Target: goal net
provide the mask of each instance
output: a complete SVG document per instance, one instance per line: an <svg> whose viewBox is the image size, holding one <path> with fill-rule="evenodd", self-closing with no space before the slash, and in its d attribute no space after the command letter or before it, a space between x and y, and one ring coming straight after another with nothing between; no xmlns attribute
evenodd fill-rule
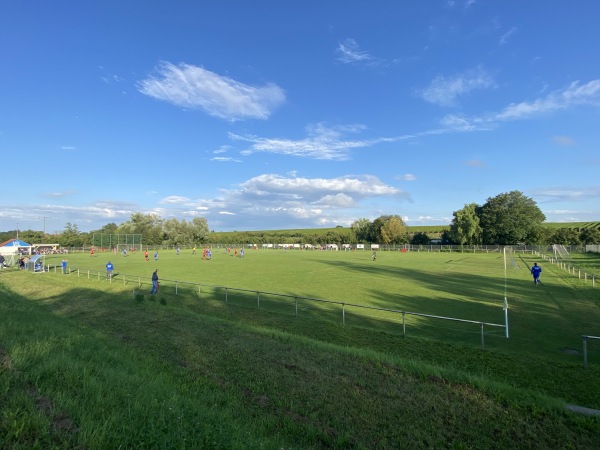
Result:
<svg viewBox="0 0 600 450"><path fill-rule="evenodd" d="M119 251L125 250L129 251L132 249L137 251L142 250L142 234L120 234L96 233L92 237L92 244L94 247L111 250L116 248Z"/></svg>
<svg viewBox="0 0 600 450"><path fill-rule="evenodd" d="M520 267L515 259L514 254L512 247L505 247L504 249L505 261L505 268L507 267L513 269L520 269Z"/></svg>
<svg viewBox="0 0 600 450"><path fill-rule="evenodd" d="M571 256L564 245L557 244L553 244L553 251L556 258L556 259L569 260L571 259Z"/></svg>

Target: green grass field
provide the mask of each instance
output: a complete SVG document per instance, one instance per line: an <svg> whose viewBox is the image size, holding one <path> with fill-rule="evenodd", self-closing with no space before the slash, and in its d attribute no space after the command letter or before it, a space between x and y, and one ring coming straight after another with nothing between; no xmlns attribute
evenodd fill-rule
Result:
<svg viewBox="0 0 600 450"><path fill-rule="evenodd" d="M600 341L589 343L589 369L582 369L581 334L600 335L600 288L542 260L542 285L534 287L528 268L535 259L531 254L514 255L505 273L503 254L379 252L374 262L370 252L334 252L247 250L244 260L215 249L211 262L185 251L178 256L172 250L159 252L159 262L145 262L142 254L68 254L70 274L8 271L0 272L0 448L501 448L595 448L600 440L600 419L564 411L564 402L600 410ZM480 326L412 316L407 318L406 337L402 338L401 314L354 307L349 304L504 324L504 295L509 303L509 340L501 328L485 327L485 351L480 348ZM150 296L150 274L158 267L162 286L158 296ZM104 266L110 258L116 270L111 284L104 278ZM596 268L598 258L581 254L576 263ZM62 256L46 257L46 264L59 266ZM294 297L325 299L339 303L323 303Z"/></svg>

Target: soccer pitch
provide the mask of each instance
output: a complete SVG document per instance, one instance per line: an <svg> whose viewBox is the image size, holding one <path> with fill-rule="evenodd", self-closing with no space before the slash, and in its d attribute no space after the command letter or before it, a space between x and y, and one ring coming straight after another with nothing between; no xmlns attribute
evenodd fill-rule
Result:
<svg viewBox="0 0 600 450"><path fill-rule="evenodd" d="M402 315L381 310L353 308L349 304L505 325L504 298L508 301L509 339L505 339L505 328L486 327L486 346L511 351L533 352L559 358L581 347L581 335L599 333L600 313L598 302L600 287L595 288L530 254L513 254L516 265L508 263L506 270L503 253L378 252L374 262L369 251L338 251L260 250L246 249L244 258L234 257L222 248L214 248L211 261L201 259L201 248L195 256L188 248L177 255L175 250L161 250L155 263L153 250L145 262L143 252L123 254L97 253L92 257L84 253L67 255L70 270L79 269L82 277L86 270L103 272L109 259L115 266L115 283L124 278L139 276L143 284L139 292L150 291L150 275L158 267L161 281L161 295L175 297L175 281L203 284L202 292L210 291L206 286L229 287L228 304L256 308L258 298L261 310L307 317L312 320L325 319L339 322L343 319L345 324L379 328L387 332L402 333ZM478 345L480 330L477 325L406 315L406 336L419 336ZM543 267L542 284L535 287L528 269L536 261ZM222 289L200 297L223 299L225 294ZM47 256L46 263L59 265L63 256ZM336 304L301 300L303 298L330 300Z"/></svg>

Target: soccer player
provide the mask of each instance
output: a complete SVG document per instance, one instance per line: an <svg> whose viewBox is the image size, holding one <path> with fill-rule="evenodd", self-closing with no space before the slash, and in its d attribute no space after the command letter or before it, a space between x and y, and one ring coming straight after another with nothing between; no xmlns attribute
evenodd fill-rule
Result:
<svg viewBox="0 0 600 450"><path fill-rule="evenodd" d="M61 265L63 274L67 274L67 260L65 259L63 259Z"/></svg>
<svg viewBox="0 0 600 450"><path fill-rule="evenodd" d="M158 261L158 251L156 251L154 255L154 258L155 262Z"/></svg>
<svg viewBox="0 0 600 450"><path fill-rule="evenodd" d="M112 277L112 275L114 268L114 267L110 260L106 265L106 269L107 273L106 272L106 277L109 281Z"/></svg>
<svg viewBox="0 0 600 450"><path fill-rule="evenodd" d="M145 261L149 261L149 254L147 250L146 250L144 254L145 260Z"/></svg>
<svg viewBox="0 0 600 450"><path fill-rule="evenodd" d="M534 285L536 285L540 283L540 275L542 271L541 267L537 265L537 262L534 262L534 264L531 269L531 273L533 277Z"/></svg>

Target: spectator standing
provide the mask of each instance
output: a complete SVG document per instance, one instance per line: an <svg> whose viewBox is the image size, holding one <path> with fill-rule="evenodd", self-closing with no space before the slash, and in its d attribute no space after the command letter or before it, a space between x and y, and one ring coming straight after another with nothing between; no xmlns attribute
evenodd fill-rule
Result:
<svg viewBox="0 0 600 450"><path fill-rule="evenodd" d="M150 294L155 294L158 292L159 280L158 273L158 269L157 269L153 272L152 277L152 288L150 292Z"/></svg>
<svg viewBox="0 0 600 450"><path fill-rule="evenodd" d="M106 272L107 270L106 277L109 281L110 280L112 279L112 275L113 273L114 267L111 261L109 261L106 265Z"/></svg>

